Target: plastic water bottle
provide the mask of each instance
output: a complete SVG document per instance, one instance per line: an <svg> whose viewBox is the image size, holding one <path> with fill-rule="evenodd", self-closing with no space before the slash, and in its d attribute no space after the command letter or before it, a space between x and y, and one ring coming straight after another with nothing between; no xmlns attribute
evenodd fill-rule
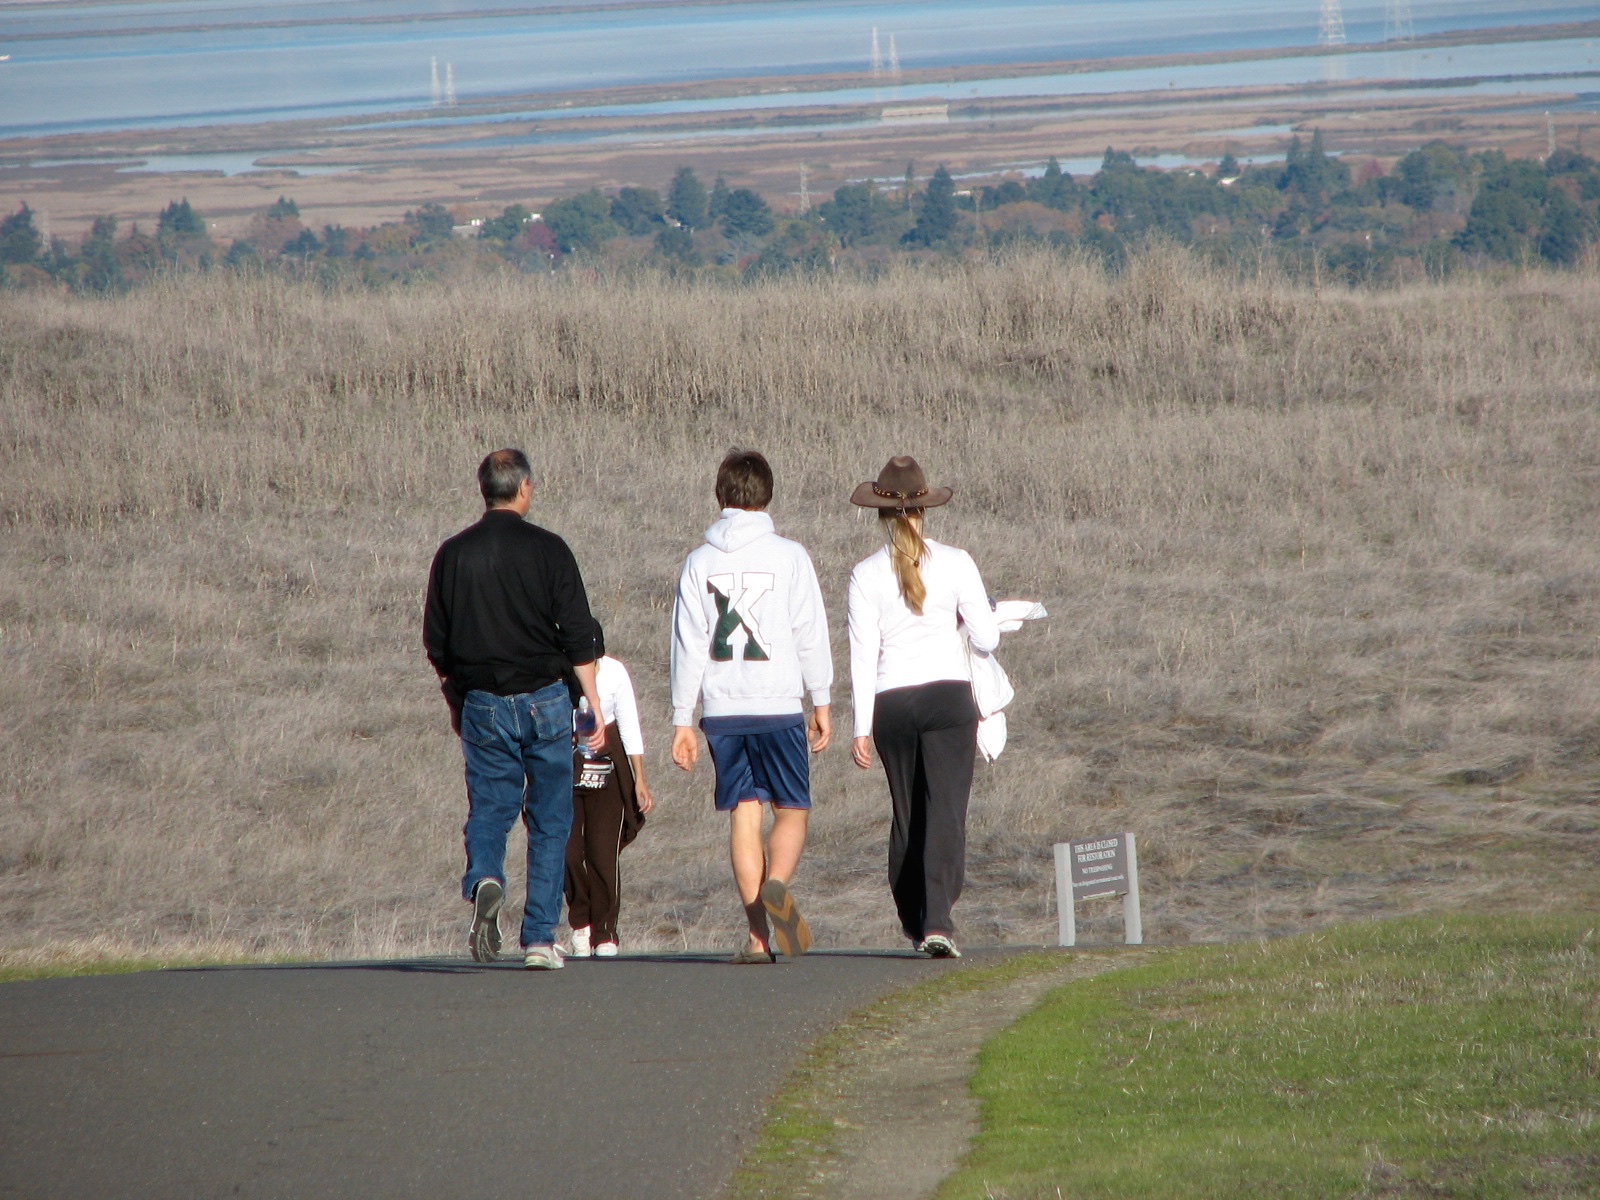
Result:
<svg viewBox="0 0 1600 1200"><path fill-rule="evenodd" d="M599 728L597 715L589 708L587 697L580 699L578 708L574 714L575 741L584 758L597 758L601 756L590 750L586 741Z"/></svg>

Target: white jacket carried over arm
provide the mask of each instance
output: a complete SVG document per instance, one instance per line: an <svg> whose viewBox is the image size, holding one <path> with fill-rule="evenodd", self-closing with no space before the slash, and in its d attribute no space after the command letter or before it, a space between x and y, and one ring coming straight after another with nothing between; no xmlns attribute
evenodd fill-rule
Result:
<svg viewBox="0 0 1600 1200"><path fill-rule="evenodd" d="M833 668L822 594L811 559L801 544L776 534L770 515L760 511L726 509L705 534L705 543L689 554L681 574L674 611L671 668L672 720L675 726L692 726L695 702L702 701L704 716L784 715L802 712L805 695L815 707L829 705Z"/></svg>
<svg viewBox="0 0 1600 1200"><path fill-rule="evenodd" d="M1007 675L992 652L979 649L969 639L967 647L971 672L974 698L980 717L977 735L978 749L986 761L994 761L1004 749L1008 738L1008 725L1004 709L1014 698L1015 693ZM999 601L994 607L999 630L1003 633L1019 630L1025 621L1041 619L1049 615L1042 603L1023 600Z"/></svg>

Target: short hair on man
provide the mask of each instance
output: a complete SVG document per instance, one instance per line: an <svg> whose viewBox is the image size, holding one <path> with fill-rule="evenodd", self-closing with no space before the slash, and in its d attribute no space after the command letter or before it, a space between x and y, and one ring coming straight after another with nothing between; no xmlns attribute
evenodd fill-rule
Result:
<svg viewBox="0 0 1600 1200"><path fill-rule="evenodd" d="M486 456L478 468L478 479L481 493L486 504L490 506L506 504L516 498L523 482L532 478L531 464L525 454L519 449L508 448L495 451Z"/></svg>
<svg viewBox="0 0 1600 1200"><path fill-rule="evenodd" d="M758 451L734 449L728 452L718 469L716 484L716 497L721 507L754 510L764 509L770 504L773 493L773 473L768 461Z"/></svg>

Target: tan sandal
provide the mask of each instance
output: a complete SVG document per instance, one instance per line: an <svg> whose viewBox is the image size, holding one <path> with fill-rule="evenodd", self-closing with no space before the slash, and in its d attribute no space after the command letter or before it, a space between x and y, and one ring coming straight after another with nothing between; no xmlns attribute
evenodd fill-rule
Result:
<svg viewBox="0 0 1600 1200"><path fill-rule="evenodd" d="M805 954L812 944L812 937L807 924L799 912L792 895L783 880L770 877L761 888L761 899L771 923L772 940L776 941L778 950L788 957L795 957Z"/></svg>

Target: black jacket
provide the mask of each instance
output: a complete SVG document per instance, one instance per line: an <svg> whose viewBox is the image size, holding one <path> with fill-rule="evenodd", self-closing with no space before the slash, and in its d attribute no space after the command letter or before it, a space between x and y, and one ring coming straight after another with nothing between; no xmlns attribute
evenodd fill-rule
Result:
<svg viewBox="0 0 1600 1200"><path fill-rule="evenodd" d="M584 585L572 552L560 537L505 509L488 510L480 521L445 541L435 555L430 575L424 625L424 644L429 659L457 704L467 691L479 689L503 696L531 692L571 676L571 667L594 662L600 629L590 612Z"/></svg>

